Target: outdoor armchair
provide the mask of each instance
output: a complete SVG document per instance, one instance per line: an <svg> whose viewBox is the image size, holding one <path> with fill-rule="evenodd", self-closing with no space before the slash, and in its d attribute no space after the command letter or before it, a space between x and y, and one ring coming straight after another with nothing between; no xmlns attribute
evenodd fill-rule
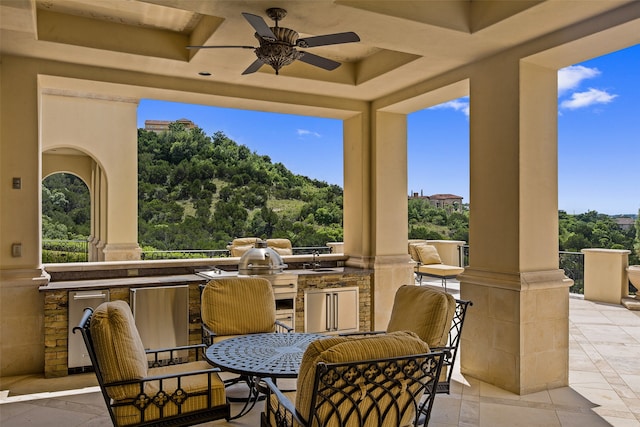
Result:
<svg viewBox="0 0 640 427"><path fill-rule="evenodd" d="M202 345L145 351L128 304L124 300L102 303L94 310L86 308L78 326L74 328L73 333L81 332L91 360L101 391L114 426L185 426L230 417L224 385L215 369L206 362L197 360ZM169 353L192 348L197 349L195 362L149 368L148 355L160 352Z"/></svg>
<svg viewBox="0 0 640 427"><path fill-rule="evenodd" d="M256 333L283 332L291 332L292 328L276 320L275 298L271 284L267 279L260 277L226 277L228 278L211 279L202 289L201 298L202 342L207 345L235 336Z"/></svg>
<svg viewBox="0 0 640 427"><path fill-rule="evenodd" d="M430 352L427 344L411 332L397 332L383 335L345 337L337 336L321 339L310 344L303 356L295 393L282 393L271 379L263 379L268 391L265 408L261 421L263 427L303 426L354 427L420 426L427 425L433 405L438 380L445 355L441 352Z"/></svg>
<svg viewBox="0 0 640 427"><path fill-rule="evenodd" d="M358 332L344 335L382 334L397 331L412 331L428 344L432 350L442 350L448 352L444 362L436 393L450 393L450 384L458 350L467 309L469 306L473 305L471 301L460 300L445 292L427 287L408 285L403 285L396 292L390 320L386 331Z"/></svg>

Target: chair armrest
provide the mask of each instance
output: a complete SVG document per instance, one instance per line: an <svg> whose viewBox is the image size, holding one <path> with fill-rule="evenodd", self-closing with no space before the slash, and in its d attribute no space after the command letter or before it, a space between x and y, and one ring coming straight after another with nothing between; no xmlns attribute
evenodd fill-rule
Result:
<svg viewBox="0 0 640 427"><path fill-rule="evenodd" d="M297 423L302 426L307 426L308 424L297 410L293 402L292 402L282 393L270 378L265 378L261 381L267 386L268 392L265 406L268 417L271 408L270 403L270 394L273 394L276 398L278 402L278 409L284 411L283 419L287 420L287 413L290 414L293 419L293 426Z"/></svg>
<svg viewBox="0 0 640 427"><path fill-rule="evenodd" d="M162 381L170 379L176 379L189 376L208 374L206 375L216 374L222 371L218 368L211 368L204 370L199 370L184 372L161 375L151 376L140 379L135 379L104 383L104 387L111 387L127 385L142 384L149 382L158 381Z"/></svg>
<svg viewBox="0 0 640 427"><path fill-rule="evenodd" d="M153 349L145 350L145 353L150 354L163 352L176 351L193 349L200 348L206 348L206 344L195 344L191 345L188 345L175 347L165 348Z"/></svg>
<svg viewBox="0 0 640 427"><path fill-rule="evenodd" d="M209 328L203 323L201 326L202 328L202 341L204 345L209 346L213 344L213 340L217 335L216 333Z"/></svg>
<svg viewBox="0 0 640 427"><path fill-rule="evenodd" d="M355 332L348 332L337 334L340 336L351 336L370 335L377 335L384 334L387 332L385 331L366 331L364 332L359 331Z"/></svg>
<svg viewBox="0 0 640 427"><path fill-rule="evenodd" d="M288 333L293 332L294 329L291 327L283 323L278 320L275 321L276 328L276 332L284 332Z"/></svg>
<svg viewBox="0 0 640 427"><path fill-rule="evenodd" d="M159 359L159 355L162 353L169 353L169 359L173 361L174 359L174 354L179 351L182 351L196 349L202 349L203 352L206 348L206 345L202 344L197 344L193 345L189 345L167 348L145 350L145 353L148 354L154 355L154 360L151 365L154 367L160 366ZM200 351L195 351L196 360L200 360Z"/></svg>

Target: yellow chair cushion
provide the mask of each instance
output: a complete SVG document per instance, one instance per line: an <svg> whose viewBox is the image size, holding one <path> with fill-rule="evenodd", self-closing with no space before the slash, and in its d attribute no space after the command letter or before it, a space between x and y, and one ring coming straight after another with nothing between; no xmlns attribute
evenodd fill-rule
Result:
<svg viewBox="0 0 640 427"><path fill-rule="evenodd" d="M297 392L295 405L297 410L306 417L309 415L317 364L321 362L330 363L342 363L355 362L363 360L397 357L415 354L429 353L429 346L412 332L403 331L379 335L372 335L336 337L325 338L312 342L304 353L301 363L297 385Z"/></svg>
<svg viewBox="0 0 640 427"><path fill-rule="evenodd" d="M267 246L271 248L281 255L293 255L292 245L289 239L279 238L277 239L266 239Z"/></svg>
<svg viewBox="0 0 640 427"><path fill-rule="evenodd" d="M201 312L202 322L218 336L257 333L275 332L275 300L271 284L267 279L258 277L230 277L210 280L203 290L201 305Z"/></svg>
<svg viewBox="0 0 640 427"><path fill-rule="evenodd" d="M419 260L421 263L426 265L433 264L442 264L442 261L436 248L431 245L424 244L422 245L418 245L414 246Z"/></svg>
<svg viewBox="0 0 640 427"><path fill-rule="evenodd" d="M256 241L261 239L255 237L246 237L242 238L238 238L233 240L230 246L228 246L230 253L231 257L239 257L243 255L249 250L256 246L255 245Z"/></svg>
<svg viewBox="0 0 640 427"><path fill-rule="evenodd" d="M412 331L431 347L446 346L450 329L456 306L455 297L445 292L425 287L409 285L403 285L397 290L388 327L386 332L403 331Z"/></svg>
<svg viewBox="0 0 640 427"><path fill-rule="evenodd" d="M408 247L408 251L413 261L419 262L420 261L418 255L416 251L416 246L421 245L427 244L426 240L412 239L409 242Z"/></svg>
<svg viewBox="0 0 640 427"><path fill-rule="evenodd" d="M211 389L212 401L209 407L206 395L192 396L186 399L182 406L182 413L195 411L226 404L225 386L218 375L214 372L211 376ZM153 368L149 369L149 376L155 376L176 374L201 370L212 369L207 361L198 361L189 363ZM180 389L188 393L207 392L209 374L182 377L180 384ZM141 423L141 411L131 406L116 406L114 410L118 424L122 426ZM162 390L170 397L178 388L177 379L163 380L162 389L158 381L146 383L144 391L148 398L153 399L160 390ZM160 418L159 408L154 404L150 404L144 409L145 421L152 421ZM178 406L169 397L164 407L163 417L178 415Z"/></svg>
<svg viewBox="0 0 640 427"><path fill-rule="evenodd" d="M431 264L429 265L422 265L418 267L417 272L433 276L442 277L449 277L456 276L464 272L464 268L456 266L452 266L443 264Z"/></svg>
<svg viewBox="0 0 640 427"><path fill-rule="evenodd" d="M147 376L148 362L144 347L141 340L129 305L123 301L113 301L104 303L97 307L92 316L90 324L90 330L99 366L105 383L128 380L141 379ZM119 386L108 388L108 394L112 399L119 400L137 395L139 391L138 386Z"/></svg>

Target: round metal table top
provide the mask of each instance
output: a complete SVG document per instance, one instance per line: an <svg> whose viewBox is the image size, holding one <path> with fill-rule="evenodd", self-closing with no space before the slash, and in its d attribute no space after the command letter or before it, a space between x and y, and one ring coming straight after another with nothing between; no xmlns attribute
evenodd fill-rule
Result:
<svg viewBox="0 0 640 427"><path fill-rule="evenodd" d="M228 371L240 374L261 377L286 378L293 378L297 377L303 354L310 343L318 339L327 337L326 335L309 333L262 333L244 335L224 340L210 346L206 351L206 358L214 365Z"/></svg>

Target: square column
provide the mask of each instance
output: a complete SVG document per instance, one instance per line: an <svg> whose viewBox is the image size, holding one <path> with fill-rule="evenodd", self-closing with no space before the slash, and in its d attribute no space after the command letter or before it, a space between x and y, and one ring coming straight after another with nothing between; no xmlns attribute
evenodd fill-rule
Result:
<svg viewBox="0 0 640 427"><path fill-rule="evenodd" d="M406 114L375 112L370 118L365 114L346 120L344 124L344 150L345 184L344 211L345 253L349 255L348 265L374 269L374 282L372 288L372 329L386 329L396 290L402 285L415 283L407 249L408 226L407 221L408 200L407 195L407 137Z"/></svg>
<svg viewBox="0 0 640 427"><path fill-rule="evenodd" d="M568 385L568 287L571 283L558 268L557 153L557 71L522 61L516 55L504 54L486 60L474 67L471 79L470 164L471 171L470 196L472 208L470 214L470 265L460 277L462 298L473 300L462 338L461 372L519 394L524 394Z"/></svg>

